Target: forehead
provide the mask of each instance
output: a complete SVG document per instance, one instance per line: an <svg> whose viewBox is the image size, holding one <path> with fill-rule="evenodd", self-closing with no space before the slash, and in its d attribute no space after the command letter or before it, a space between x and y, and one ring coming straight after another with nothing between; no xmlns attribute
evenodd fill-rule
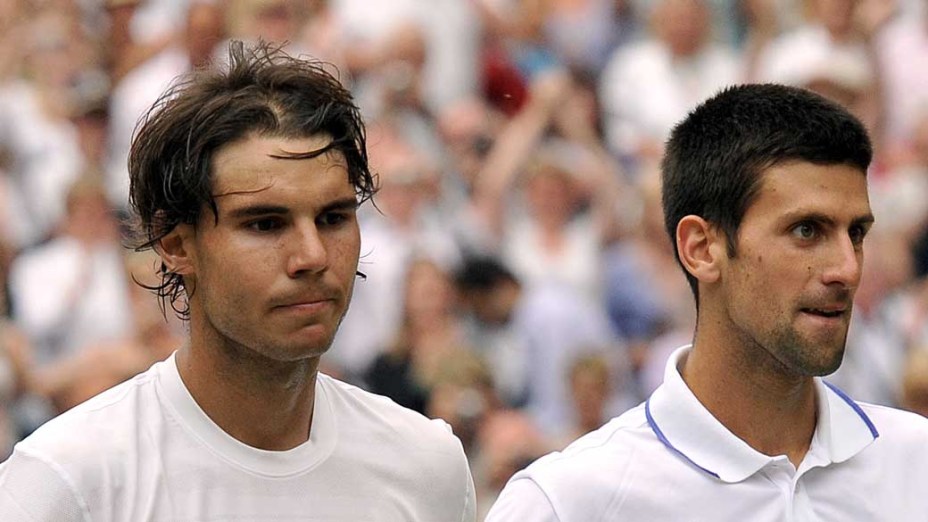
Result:
<svg viewBox="0 0 928 522"><path fill-rule="evenodd" d="M761 173L760 188L754 200L745 213L745 219L757 216L775 217L806 213L827 216L836 221L852 221L868 217L871 211L869 201L866 175L858 168L847 164L821 165L800 161L792 161L772 166Z"/></svg>
<svg viewBox="0 0 928 522"><path fill-rule="evenodd" d="M218 202L248 195L256 195L267 192L288 192L295 196L301 194L308 196L324 191L354 192L347 173L347 165L342 152L331 150L312 158L296 159L287 157L297 154L305 154L325 148L332 141L326 134L303 138L291 138L251 135L243 139L226 145L217 150L213 159L212 193Z"/></svg>

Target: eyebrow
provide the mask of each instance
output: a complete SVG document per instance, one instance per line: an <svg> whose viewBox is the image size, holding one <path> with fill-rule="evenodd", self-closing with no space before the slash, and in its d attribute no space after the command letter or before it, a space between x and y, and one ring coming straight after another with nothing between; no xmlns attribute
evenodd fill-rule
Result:
<svg viewBox="0 0 928 522"><path fill-rule="evenodd" d="M285 206L266 204L256 204L242 207L231 210L228 214L229 218L238 219L271 215L281 215L289 213L291 209ZM355 197L346 197L334 201L323 207L321 213L343 210L357 210L359 203Z"/></svg>
<svg viewBox="0 0 928 522"><path fill-rule="evenodd" d="M359 207L359 203L356 197L352 196L353 197L347 197L336 200L323 207L323 212L326 212L342 210L355 210Z"/></svg>
<svg viewBox="0 0 928 522"><path fill-rule="evenodd" d="M228 213L229 217L238 219L242 218L255 217L267 215L284 214L288 213L291 210L287 207L276 205L267 205L259 204L236 208Z"/></svg>
<svg viewBox="0 0 928 522"><path fill-rule="evenodd" d="M836 222L831 216L818 212L812 212L799 211L786 214L783 220L787 222L806 221L813 221L833 226ZM868 226L873 224L875 220L874 216L870 213L860 216L852 220L851 224L859 226L864 225Z"/></svg>

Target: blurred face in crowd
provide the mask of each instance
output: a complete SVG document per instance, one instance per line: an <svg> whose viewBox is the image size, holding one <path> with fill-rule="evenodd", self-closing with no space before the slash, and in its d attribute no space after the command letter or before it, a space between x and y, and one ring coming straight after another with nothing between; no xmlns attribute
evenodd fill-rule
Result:
<svg viewBox="0 0 928 522"><path fill-rule="evenodd" d="M449 159L453 162L451 166L468 186L474 181L494 143L496 116L482 99L466 99L450 105L439 114L438 122L440 135L449 152Z"/></svg>
<svg viewBox="0 0 928 522"><path fill-rule="evenodd" d="M526 199L533 217L543 223L551 225L562 225L570 220L575 210L576 204L576 190L575 183L570 174L549 166L543 166L530 174L526 180L525 187Z"/></svg>
<svg viewBox="0 0 928 522"><path fill-rule="evenodd" d="M189 8L186 31L186 44L191 63L197 66L204 64L209 61L214 50L221 40L224 34L224 21L222 12L218 3L194 2Z"/></svg>
<svg viewBox="0 0 928 522"><path fill-rule="evenodd" d="M406 281L406 313L411 319L427 322L429 318L446 315L452 312L455 302L454 287L447 273L431 261L421 260L412 263L408 271Z"/></svg>
<svg viewBox="0 0 928 522"><path fill-rule="evenodd" d="M251 36L259 37L272 42L283 42L293 40L297 30L297 18L296 7L293 0L257 0L252 8L251 17Z"/></svg>
<svg viewBox="0 0 928 522"><path fill-rule="evenodd" d="M849 33L853 27L853 20L854 10L858 0L812 0L814 16L834 35L843 36Z"/></svg>
<svg viewBox="0 0 928 522"><path fill-rule="evenodd" d="M609 396L610 386L608 369L605 364L587 363L576 366L571 373L570 380L571 392L577 415L582 425L589 426L601 424L605 417L605 407Z"/></svg>
<svg viewBox="0 0 928 522"><path fill-rule="evenodd" d="M725 324L727 335L749 349L745 354L753 366L771 362L789 375L826 375L836 370L842 361L855 292L860 282L864 237L872 221L865 175L856 168L845 165L818 165L802 162L791 162L769 168L763 175L761 188L755 201L748 208L739 229L735 257L723 257L720 270L721 292L715 304L723 308L718 320Z"/></svg>
<svg viewBox="0 0 928 522"><path fill-rule="evenodd" d="M652 14L651 22L657 37L665 43L675 56L689 56L699 51L708 38L710 30L709 12L704 0L662 0L655 8Z"/></svg>
<svg viewBox="0 0 928 522"><path fill-rule="evenodd" d="M358 263L360 244L355 187L350 183L344 158L337 152L328 152L310 159L286 159L273 156L319 150L330 142L328 136L294 139L253 135L220 148L214 156L213 188L218 214L203 212L196 225L178 225L163 242L176 257L169 266L184 276L191 310L191 335L224 349L280 361L292 361L319 356L326 351L349 304Z"/></svg>

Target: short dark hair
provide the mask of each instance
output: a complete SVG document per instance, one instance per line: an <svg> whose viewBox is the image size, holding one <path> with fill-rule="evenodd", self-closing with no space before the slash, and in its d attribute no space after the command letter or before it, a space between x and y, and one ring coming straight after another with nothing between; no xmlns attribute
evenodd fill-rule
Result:
<svg viewBox="0 0 928 522"><path fill-rule="evenodd" d="M275 46L262 42L246 49L242 42L230 42L228 67L204 68L187 75L161 96L137 127L129 155L130 201L133 218L131 240L136 251L151 248L180 223L196 224L204 209L209 208L218 219L216 204L212 192L212 161L218 150L251 134L290 138L306 138L321 134L331 136L332 142L321 150L297 154L293 157L314 157L331 150L342 152L346 161L349 180L354 186L360 204L372 197L376 189L368 164L365 130L359 111L349 91L318 62L291 57ZM163 262L160 269L162 284L150 288L182 318L190 317L187 303L178 304L184 290L182 276L169 272Z"/></svg>
<svg viewBox="0 0 928 522"><path fill-rule="evenodd" d="M865 175L872 158L872 146L866 130L860 121L841 106L807 90L775 84L749 84L726 88L700 105L673 129L662 163L662 201L665 223L678 264L680 260L675 241L677 223L686 215L697 215L719 227L726 236L729 257L737 256L737 233L744 215L759 191L764 171L776 165L797 160L822 165L846 164L860 169ZM686 276L698 303L697 280L684 269Z"/></svg>
<svg viewBox="0 0 928 522"><path fill-rule="evenodd" d="M504 283L518 283L517 277L499 260L494 257L484 256L472 256L464 259L454 272L454 283L461 292L489 292Z"/></svg>

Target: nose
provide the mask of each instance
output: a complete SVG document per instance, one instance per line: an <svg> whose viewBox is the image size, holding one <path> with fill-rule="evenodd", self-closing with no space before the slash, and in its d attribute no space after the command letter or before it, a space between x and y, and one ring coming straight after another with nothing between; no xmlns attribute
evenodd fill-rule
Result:
<svg viewBox="0 0 928 522"><path fill-rule="evenodd" d="M829 248L828 261L823 274L823 281L826 285L837 284L850 289L856 289L860 282L863 260L863 253L862 244L855 244L848 235L843 234Z"/></svg>
<svg viewBox="0 0 928 522"><path fill-rule="evenodd" d="M287 244L283 247L288 250L287 273L292 279L308 273L317 273L325 270L327 266L327 253L325 245L320 236L319 231L315 223L299 223L293 228L294 233L289 235L286 240Z"/></svg>

